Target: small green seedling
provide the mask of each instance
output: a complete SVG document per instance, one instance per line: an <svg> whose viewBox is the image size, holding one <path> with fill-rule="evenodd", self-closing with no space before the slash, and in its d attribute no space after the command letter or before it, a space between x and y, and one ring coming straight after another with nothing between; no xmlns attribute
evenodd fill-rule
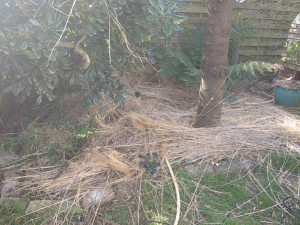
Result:
<svg viewBox="0 0 300 225"><path fill-rule="evenodd" d="M78 139L82 139L92 136L99 136L99 133L95 131L95 128L88 127L90 126L88 125L87 125L79 131L78 132L76 135L77 140Z"/></svg>
<svg viewBox="0 0 300 225"><path fill-rule="evenodd" d="M156 153L152 153L152 155L149 153L148 152L145 156L141 155L138 156L144 160L140 163L140 167L146 168L147 171L151 171L150 172L152 175L156 173L157 171L157 167L160 166L160 163L156 162L157 157L158 159L158 154Z"/></svg>

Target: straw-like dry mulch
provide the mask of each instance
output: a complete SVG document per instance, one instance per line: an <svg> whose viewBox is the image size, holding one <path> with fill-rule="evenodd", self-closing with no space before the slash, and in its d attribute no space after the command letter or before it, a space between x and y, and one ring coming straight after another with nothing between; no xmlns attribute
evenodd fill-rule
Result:
<svg viewBox="0 0 300 225"><path fill-rule="evenodd" d="M140 97L128 97L124 110L109 101L103 102L97 107L93 108L83 121L92 119L93 123L100 135L93 138L88 149L83 153L68 162L68 166L62 171L60 167L32 168L26 166L22 169L26 174L23 184L24 189L31 189L36 193L45 193L50 196L76 196L78 201L90 190L100 185L105 185L140 177L143 171L139 166L140 160L139 155L156 152L164 167L163 160L167 155L172 166L187 160L191 162L202 161L216 162L227 156L235 157L242 155L252 158L269 151L276 151L287 146L295 146L294 150L299 151L298 147L292 143L300 142L300 118L287 112L280 107L264 100L246 93L237 94L237 101L229 103L225 101L223 109L222 123L220 127L194 129L190 126L195 114L197 102L197 93L177 85L159 84L143 82L132 86L132 88L140 93Z"/></svg>

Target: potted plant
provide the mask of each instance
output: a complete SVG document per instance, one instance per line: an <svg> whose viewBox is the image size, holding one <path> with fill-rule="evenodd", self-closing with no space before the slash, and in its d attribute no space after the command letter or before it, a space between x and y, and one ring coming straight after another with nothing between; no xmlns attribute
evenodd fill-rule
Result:
<svg viewBox="0 0 300 225"><path fill-rule="evenodd" d="M300 61L300 40L297 41L289 44L287 46L288 53L286 57L286 61L291 64L294 65L294 70L292 79L295 80L296 80L300 79L300 77L297 76L299 73L298 69Z"/></svg>
<svg viewBox="0 0 300 225"><path fill-rule="evenodd" d="M292 65L293 71L293 76L290 78L286 80L276 81L275 85L274 94L274 98L276 103L284 106L296 106L300 104L300 75L298 70L300 61L300 43L299 39L298 41L291 43L287 45L287 51L288 49L286 56L281 60Z"/></svg>

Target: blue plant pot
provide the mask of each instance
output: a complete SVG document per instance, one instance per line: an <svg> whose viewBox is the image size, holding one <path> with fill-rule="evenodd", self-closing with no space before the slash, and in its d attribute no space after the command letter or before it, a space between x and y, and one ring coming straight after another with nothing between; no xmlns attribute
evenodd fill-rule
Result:
<svg viewBox="0 0 300 225"><path fill-rule="evenodd" d="M287 107L296 106L299 104L300 104L300 94L299 90L291 89L287 89L277 86L274 90L274 98L276 103L280 105L287 106Z"/></svg>

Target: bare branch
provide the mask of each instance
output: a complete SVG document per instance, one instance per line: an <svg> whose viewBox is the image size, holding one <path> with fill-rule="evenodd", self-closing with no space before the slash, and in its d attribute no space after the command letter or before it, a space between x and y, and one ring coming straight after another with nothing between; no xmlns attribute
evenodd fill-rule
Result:
<svg viewBox="0 0 300 225"><path fill-rule="evenodd" d="M52 56L55 49L58 45L62 38L69 22L69 20L73 12L73 10L77 1L78 0L74 0L72 6L68 15L67 20L65 24L64 28L58 40L52 49L49 56L47 65L48 67L49 63L51 56Z"/></svg>
<svg viewBox="0 0 300 225"><path fill-rule="evenodd" d="M43 5L45 4L46 0L44 0L44 2L40 5L35 14L33 18L34 20L35 18Z"/></svg>
<svg viewBox="0 0 300 225"><path fill-rule="evenodd" d="M86 37L86 30L84 26L84 34L82 38L75 44L71 42L59 43L58 42L57 47L63 47L70 48L74 49L74 52L82 56L84 60L82 64L81 63L81 68L85 70L89 67L90 63L90 58L86 51L80 47L80 45L84 40Z"/></svg>

